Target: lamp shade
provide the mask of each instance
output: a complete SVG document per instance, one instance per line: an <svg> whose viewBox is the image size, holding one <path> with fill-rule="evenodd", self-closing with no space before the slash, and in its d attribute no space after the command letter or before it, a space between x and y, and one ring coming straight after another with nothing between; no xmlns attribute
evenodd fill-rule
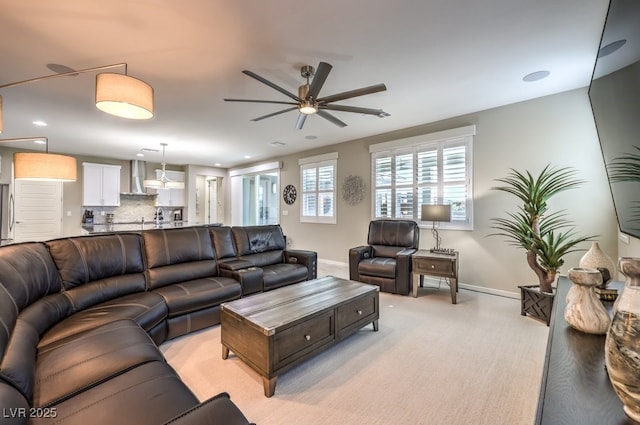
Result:
<svg viewBox="0 0 640 425"><path fill-rule="evenodd" d="M448 205L430 205L424 204L421 208L421 221L444 222L451 222L451 206L447 204Z"/></svg>
<svg viewBox="0 0 640 425"><path fill-rule="evenodd" d="M23 153L14 153L14 179L37 180L64 181L68 182L77 180L77 170L76 159L69 156L46 153L35 153L27 152Z"/></svg>
<svg viewBox="0 0 640 425"><path fill-rule="evenodd" d="M108 114L130 119L148 119L153 117L153 88L143 81L126 75L113 73L104 73L96 75L96 94L95 99L97 108Z"/></svg>

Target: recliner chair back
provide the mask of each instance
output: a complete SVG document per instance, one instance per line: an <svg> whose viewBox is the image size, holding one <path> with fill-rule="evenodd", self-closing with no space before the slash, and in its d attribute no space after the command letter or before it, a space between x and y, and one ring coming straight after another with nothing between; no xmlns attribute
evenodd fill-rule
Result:
<svg viewBox="0 0 640 425"><path fill-rule="evenodd" d="M370 222L369 227L368 240L368 244L372 246L372 255L375 257L383 257L396 258L398 252L408 248L412 248L417 249L419 242L419 229L416 223L412 221L388 220L376 220Z"/></svg>

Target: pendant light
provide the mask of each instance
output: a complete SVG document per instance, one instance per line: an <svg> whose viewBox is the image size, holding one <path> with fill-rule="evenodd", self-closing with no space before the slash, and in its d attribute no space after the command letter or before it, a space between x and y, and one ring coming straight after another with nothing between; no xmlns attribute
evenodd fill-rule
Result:
<svg viewBox="0 0 640 425"><path fill-rule="evenodd" d="M162 154L163 160L161 164L161 176L157 179L147 179L143 181L143 185L145 188L158 189L184 189L184 182L174 181L168 178L166 175L165 149L168 143L161 143L162 149Z"/></svg>
<svg viewBox="0 0 640 425"><path fill-rule="evenodd" d="M48 153L48 137L34 137L32 138L2 139L0 142L44 141L46 147L44 153L40 152L18 152L14 153L14 179L30 180L51 181L73 182L77 180L77 168L76 159L70 156Z"/></svg>
<svg viewBox="0 0 640 425"><path fill-rule="evenodd" d="M81 73L93 72L118 67L124 67L124 74L104 73L96 75L95 103L97 108L106 113L128 119L149 119L153 117L153 101L154 97L153 88L145 82L127 75L127 63L115 64L70 71L25 80L7 84L0 85L0 89L12 87L29 83L65 76L74 76ZM3 130L2 115L2 99L0 95L0 134Z"/></svg>

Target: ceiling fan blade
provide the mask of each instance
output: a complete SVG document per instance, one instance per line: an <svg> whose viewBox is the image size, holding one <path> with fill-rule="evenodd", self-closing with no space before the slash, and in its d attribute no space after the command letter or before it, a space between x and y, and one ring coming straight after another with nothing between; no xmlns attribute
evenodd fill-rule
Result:
<svg viewBox="0 0 640 425"><path fill-rule="evenodd" d="M371 94L382 91L386 91L386 85L382 84L378 84L362 88L348 91L332 95L317 99L318 103L325 104L338 101L360 96Z"/></svg>
<svg viewBox="0 0 640 425"><path fill-rule="evenodd" d="M343 127L347 126L347 124L343 122L327 112L323 110L318 110L316 114L326 119L336 125L342 128Z"/></svg>
<svg viewBox="0 0 640 425"><path fill-rule="evenodd" d="M299 105L296 103L292 102L276 101L264 100L242 99L229 99L225 98L224 101L237 102L258 103L278 104L293 105Z"/></svg>
<svg viewBox="0 0 640 425"><path fill-rule="evenodd" d="M241 71L246 75L247 75L278 91L287 96L297 101L298 102L303 101L296 95L283 88L248 70Z"/></svg>
<svg viewBox="0 0 640 425"><path fill-rule="evenodd" d="M303 127L306 120L307 114L301 113L300 113L297 120L296 124L296 128L297 130L301 130Z"/></svg>
<svg viewBox="0 0 640 425"><path fill-rule="evenodd" d="M380 109L375 109L358 107L341 105L330 104L328 105L320 105L319 108L324 109L338 111L359 113L363 114L374 115L380 117L386 117L391 115L387 113Z"/></svg>
<svg viewBox="0 0 640 425"><path fill-rule="evenodd" d="M333 66L325 62L320 62L310 85L309 90L307 95L307 99L316 99L330 72Z"/></svg>
<svg viewBox="0 0 640 425"><path fill-rule="evenodd" d="M272 113L262 116L253 119L250 121L258 121L275 116L281 114L298 109L298 108L299 107L296 106L289 108Z"/></svg>

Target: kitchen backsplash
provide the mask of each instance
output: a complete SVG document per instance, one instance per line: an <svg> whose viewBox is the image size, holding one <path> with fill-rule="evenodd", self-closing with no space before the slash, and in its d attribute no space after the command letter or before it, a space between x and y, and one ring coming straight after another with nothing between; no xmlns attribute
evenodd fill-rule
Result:
<svg viewBox="0 0 640 425"><path fill-rule="evenodd" d="M152 222L155 218L157 208L155 205L156 196L145 196L120 194L120 206L98 207L84 207L82 212L89 211L93 211L93 224L99 224L106 223L107 218L107 214L114 214L113 223L132 222L139 222L143 217L145 222ZM174 216L173 212L177 210L182 211L182 208L160 207L162 208L164 220L172 220Z"/></svg>

